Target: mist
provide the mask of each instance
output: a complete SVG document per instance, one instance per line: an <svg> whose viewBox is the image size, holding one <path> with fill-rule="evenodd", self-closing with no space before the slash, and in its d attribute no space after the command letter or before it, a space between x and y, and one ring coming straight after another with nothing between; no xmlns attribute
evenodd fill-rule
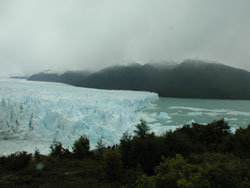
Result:
<svg viewBox="0 0 250 188"><path fill-rule="evenodd" d="M132 61L142 64L150 62L178 62L190 58L207 59L223 63L232 66L250 70L250 34L250 0L212 0L208 1L204 0L117 0L30 0L0 0L0 75L7 75L17 73L28 74L48 69L57 70L77 70L81 69L96 70L110 65L126 63Z"/></svg>

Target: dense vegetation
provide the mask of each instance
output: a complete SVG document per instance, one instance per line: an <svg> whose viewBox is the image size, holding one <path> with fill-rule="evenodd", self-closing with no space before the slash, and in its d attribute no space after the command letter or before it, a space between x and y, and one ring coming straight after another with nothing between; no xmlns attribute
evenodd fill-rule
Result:
<svg viewBox="0 0 250 188"><path fill-rule="evenodd" d="M134 91L149 91L158 93L161 97L173 97L196 98L206 98L229 99L250 99L250 72L220 64L203 62L196 60L187 60L177 65L167 66L163 64L146 64L144 65L134 64L126 66L115 66L107 68L91 74L86 72L67 72L63 74L48 74L42 73L33 75L27 79L29 80L60 82L76 86L103 89L136 90Z"/></svg>
<svg viewBox="0 0 250 188"><path fill-rule="evenodd" d="M125 132L119 143L121 144L111 147L107 147L103 141L99 140L95 150L89 150L89 141L87 137L83 136L76 141L72 147L72 151L63 147L60 142L54 142L51 146L51 153L47 156L40 154L38 150L32 155L25 152L20 152L7 156L0 157L0 188L23 187L37 187L41 188L54 187L114 187L163 188L174 188L178 187L183 188L246 188L250 187L250 125L246 128L238 128L235 133L231 133L228 124L223 120L215 121L206 125L202 125L195 123L191 125L186 125L174 131L169 131L158 137L151 131L143 119L140 124L136 125L135 133L133 136Z"/></svg>

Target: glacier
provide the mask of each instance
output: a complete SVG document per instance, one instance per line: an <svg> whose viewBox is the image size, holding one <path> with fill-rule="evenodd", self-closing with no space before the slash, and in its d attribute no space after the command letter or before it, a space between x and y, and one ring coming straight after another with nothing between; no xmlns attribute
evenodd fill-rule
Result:
<svg viewBox="0 0 250 188"><path fill-rule="evenodd" d="M39 149L41 153L45 154L49 153L49 147L53 141L60 141L64 147L71 148L75 140L84 134L90 139L91 148L94 148L98 140L102 138L106 145L112 145L118 143L123 133L126 132L132 133L136 125L143 116L146 116L139 110L153 107L153 102L159 99L157 93L148 92L126 91L105 90L85 88L81 88L58 83L29 81L13 79L6 79L0 78L0 155L4 155L19 151L27 151L33 153L35 149Z"/></svg>

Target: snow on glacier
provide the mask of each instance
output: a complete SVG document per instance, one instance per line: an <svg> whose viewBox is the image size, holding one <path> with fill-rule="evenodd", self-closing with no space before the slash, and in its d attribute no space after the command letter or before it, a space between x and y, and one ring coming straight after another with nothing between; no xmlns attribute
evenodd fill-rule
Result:
<svg viewBox="0 0 250 188"><path fill-rule="evenodd" d="M104 141L107 145L118 143L120 138L125 131L133 132L135 125L143 115L139 110L151 107L153 101L158 100L158 94L147 92L124 91L104 90L75 87L63 84L55 83L39 82L10 79L0 79L0 154L7 154L22 150L33 152L37 148L43 153L48 153L50 144L55 140L61 142L66 147L71 148L74 141L84 134L89 137L92 149L98 140L102 137Z"/></svg>

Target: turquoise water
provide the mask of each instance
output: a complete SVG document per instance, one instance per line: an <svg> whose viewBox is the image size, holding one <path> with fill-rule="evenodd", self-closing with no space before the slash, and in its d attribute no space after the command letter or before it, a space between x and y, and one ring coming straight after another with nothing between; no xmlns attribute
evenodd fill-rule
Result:
<svg viewBox="0 0 250 188"><path fill-rule="evenodd" d="M232 128L232 131L239 127L247 127L250 123L250 100L224 100L202 99L191 99L169 98L161 98L154 103L154 107L143 111L147 113L147 116L144 117L154 131L157 132L164 130L175 129L185 124L189 124L195 122L203 124L207 123L224 118L229 124Z"/></svg>

